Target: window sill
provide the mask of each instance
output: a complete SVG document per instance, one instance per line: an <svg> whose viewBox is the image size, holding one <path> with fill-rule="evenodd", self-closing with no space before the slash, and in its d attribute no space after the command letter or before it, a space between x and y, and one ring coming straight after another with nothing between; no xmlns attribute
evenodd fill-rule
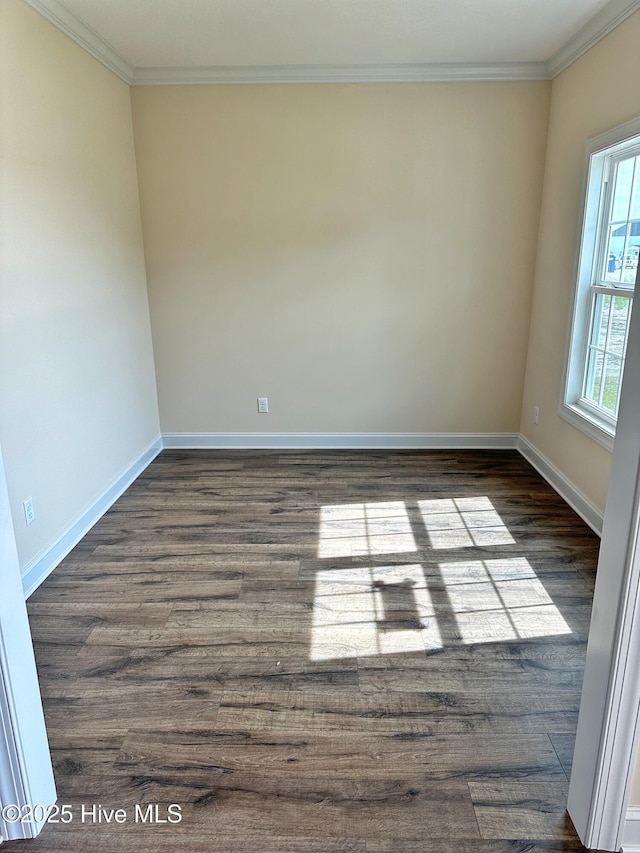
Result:
<svg viewBox="0 0 640 853"><path fill-rule="evenodd" d="M599 419L595 414L582 408L577 404L568 404L564 403L560 405L559 414L563 419L604 447L610 451L613 450L615 435L615 428L604 421Z"/></svg>

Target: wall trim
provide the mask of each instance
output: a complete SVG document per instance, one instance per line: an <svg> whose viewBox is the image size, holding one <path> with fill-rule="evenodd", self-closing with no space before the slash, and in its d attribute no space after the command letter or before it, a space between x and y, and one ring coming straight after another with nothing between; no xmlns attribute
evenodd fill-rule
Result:
<svg viewBox="0 0 640 853"><path fill-rule="evenodd" d="M548 72L551 79L556 77L640 8L640 0L611 0L602 10L593 17L559 50L547 61Z"/></svg>
<svg viewBox="0 0 640 853"><path fill-rule="evenodd" d="M602 534L603 514L567 477L521 434L510 433L260 433L163 433L163 448L170 449L370 449L438 449L449 450L516 449L538 472L598 536Z"/></svg>
<svg viewBox="0 0 640 853"><path fill-rule="evenodd" d="M163 433L163 447L169 449L447 449L515 449L518 437L515 433L239 433Z"/></svg>
<svg viewBox="0 0 640 853"><path fill-rule="evenodd" d="M521 454L598 536L602 536L603 514L575 485L524 436L520 435L517 441L517 449Z"/></svg>
<svg viewBox="0 0 640 853"><path fill-rule="evenodd" d="M68 9L58 0L26 0L27 3L91 55L128 84L132 82L134 69L115 49L98 34Z"/></svg>
<svg viewBox="0 0 640 853"><path fill-rule="evenodd" d="M58 0L25 0L28 4L129 85L165 85L243 83L418 82L452 81L547 80L557 76L640 8L640 0L612 0L577 32L548 61L503 63L431 63L349 66L239 66L135 68L106 41Z"/></svg>
<svg viewBox="0 0 640 853"><path fill-rule="evenodd" d="M159 436L73 520L64 529L56 539L22 569L22 581L26 599L27 599L115 502L162 450L162 440Z"/></svg>
<svg viewBox="0 0 640 853"><path fill-rule="evenodd" d="M640 806L629 806L627 810L623 835L623 840L622 853L640 853Z"/></svg>
<svg viewBox="0 0 640 853"><path fill-rule="evenodd" d="M249 66L178 67L174 68L156 67L135 68L131 85L147 86L162 85L218 84L313 83L430 82L528 80L549 80L548 68L546 62L520 62L516 63L429 63L341 66L326 65Z"/></svg>
<svg viewBox="0 0 640 853"><path fill-rule="evenodd" d="M146 448L137 459L95 498L93 502L66 527L56 539L22 569L22 579L25 597L28 598L163 449L256 449L413 450L427 449L436 450L517 450L600 537L602 530L603 515L591 501L575 486L533 445L523 436L516 433L164 433Z"/></svg>

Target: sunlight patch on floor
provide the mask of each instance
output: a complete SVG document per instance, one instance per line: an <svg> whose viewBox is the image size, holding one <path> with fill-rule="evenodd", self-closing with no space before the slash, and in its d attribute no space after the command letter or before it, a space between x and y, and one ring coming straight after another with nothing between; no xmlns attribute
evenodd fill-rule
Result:
<svg viewBox="0 0 640 853"><path fill-rule="evenodd" d="M526 558L504 558L492 560L480 560L449 564L441 564L439 568L446 588L450 607L455 617L462 642L466 644L503 641L570 634L571 630Z"/></svg>
<svg viewBox="0 0 640 853"><path fill-rule="evenodd" d="M431 568L428 584L421 564L381 566L352 566L317 571L312 622L311 661L443 649L443 641L453 645L497 642L571 634L570 628L526 558L509 556L497 559L445 562ZM398 554L417 550L407 506L403 501L333 505L321 508L318 557L332 559ZM487 496L416 501L432 550L517 544Z"/></svg>
<svg viewBox="0 0 640 853"><path fill-rule="evenodd" d="M434 608L421 565L401 565L382 567L364 567L319 571L316 577L310 659L319 660L420 651L443 648Z"/></svg>
<svg viewBox="0 0 640 853"><path fill-rule="evenodd" d="M444 549L453 549L476 546L489 546L515 544L514 540L488 497L481 497L429 500L418 501L418 506L426 528L432 548L439 550Z"/></svg>
<svg viewBox="0 0 640 853"><path fill-rule="evenodd" d="M417 550L406 507L402 501L392 502L367 503L325 506L321 508L318 553L318 558L336 558L411 552Z"/></svg>

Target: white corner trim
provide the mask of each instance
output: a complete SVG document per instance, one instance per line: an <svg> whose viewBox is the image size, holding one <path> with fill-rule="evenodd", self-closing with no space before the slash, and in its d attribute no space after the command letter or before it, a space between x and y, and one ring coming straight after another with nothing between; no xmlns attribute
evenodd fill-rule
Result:
<svg viewBox="0 0 640 853"><path fill-rule="evenodd" d="M134 68L107 42L58 0L26 0L27 3L90 54L128 84L131 84L134 72Z"/></svg>
<svg viewBox="0 0 640 853"><path fill-rule="evenodd" d="M541 475L549 484L598 536L602 536L603 514L574 484L529 441L524 436L520 435L517 441L517 449L521 454Z"/></svg>
<svg viewBox="0 0 640 853"><path fill-rule="evenodd" d="M515 433L308 433L163 433L163 446L168 449L355 449L515 449L518 437Z"/></svg>
<svg viewBox="0 0 640 853"><path fill-rule="evenodd" d="M27 599L123 493L162 450L162 441L160 436L149 445L132 464L116 478L62 531L60 535L22 569L22 581L26 599Z"/></svg>
<svg viewBox="0 0 640 853"><path fill-rule="evenodd" d="M612 0L603 9L592 18L559 50L548 60L548 69L549 75L552 79L557 76L640 8L640 0Z"/></svg>
<svg viewBox="0 0 640 853"><path fill-rule="evenodd" d="M132 85L240 84L291 83L437 82L523 80L545 80L549 79L547 63L543 62L523 62L519 63L486 63L482 64L454 63L393 64L383 65L325 66L302 65L280 66L237 66L136 68L133 74Z"/></svg>
<svg viewBox="0 0 640 853"><path fill-rule="evenodd" d="M640 853L640 806L629 806L626 813L625 824L623 832L623 844L622 849L623 853Z"/></svg>

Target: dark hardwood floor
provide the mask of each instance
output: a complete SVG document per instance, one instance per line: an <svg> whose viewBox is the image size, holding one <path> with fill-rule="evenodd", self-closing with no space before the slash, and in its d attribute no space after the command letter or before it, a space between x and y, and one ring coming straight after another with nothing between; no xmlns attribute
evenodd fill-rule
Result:
<svg viewBox="0 0 640 853"><path fill-rule="evenodd" d="M72 805L72 822L47 826L37 841L2 845L8 851L228 851L396 853L575 853L582 850L565 809L599 540L516 452L163 452L28 601L60 804ZM170 803L181 805L181 823L135 823L135 806L158 803L160 819ZM124 824L82 822L81 805L126 809Z"/></svg>

